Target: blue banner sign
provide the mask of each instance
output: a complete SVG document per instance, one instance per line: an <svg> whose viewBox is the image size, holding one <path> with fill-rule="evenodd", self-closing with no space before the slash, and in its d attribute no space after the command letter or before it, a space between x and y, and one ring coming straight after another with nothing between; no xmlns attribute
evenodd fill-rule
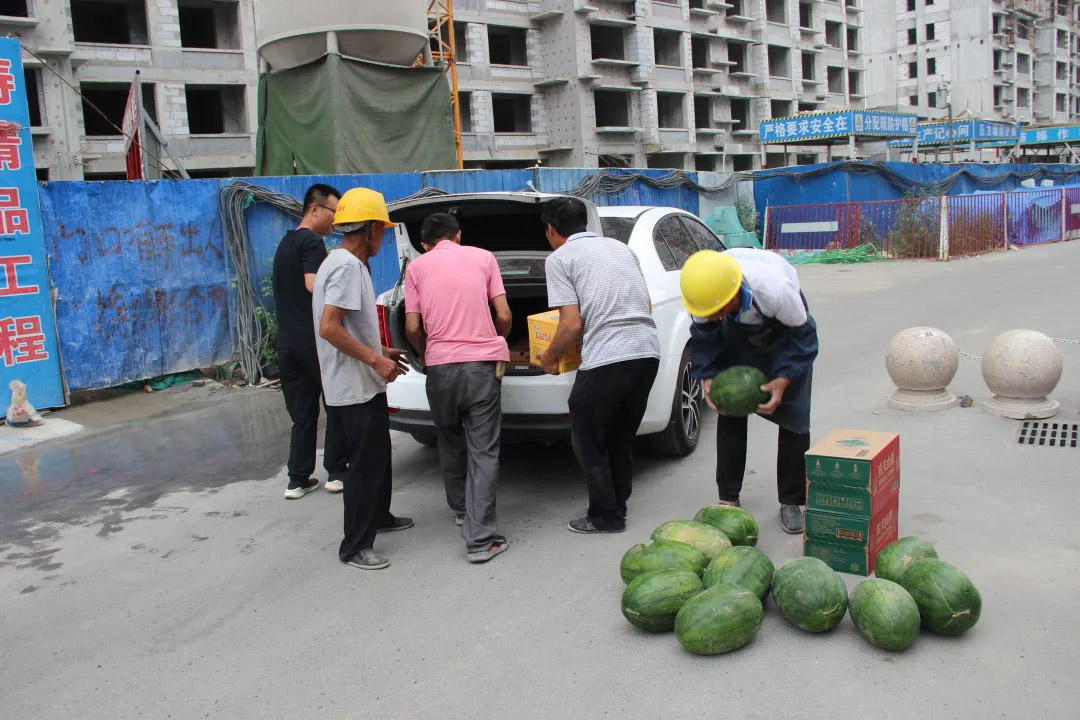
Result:
<svg viewBox="0 0 1080 720"><path fill-rule="evenodd" d="M1010 122L975 120L952 121L950 134L950 122L928 122L919 124L917 134L919 147L931 147L945 145L967 145L972 142L981 143L992 143L996 145L1013 145L1020 137L1019 124ZM897 140L887 143L892 147L911 147L911 140Z"/></svg>
<svg viewBox="0 0 1080 720"><path fill-rule="evenodd" d="M1062 143L1080 142L1080 125L1025 129L1022 134L1021 145L1055 144Z"/></svg>
<svg viewBox="0 0 1080 720"><path fill-rule="evenodd" d="M848 138L871 138L914 137L918 118L909 114L867 111L839 111L826 113L817 113L759 122L759 139L762 144L796 143L827 139Z"/></svg>
<svg viewBox="0 0 1080 720"><path fill-rule="evenodd" d="M12 38L0 38L0 413L6 412L11 400L10 382L17 379L26 384L29 403L39 408L65 405L60 368L40 212L26 89L19 40Z"/></svg>

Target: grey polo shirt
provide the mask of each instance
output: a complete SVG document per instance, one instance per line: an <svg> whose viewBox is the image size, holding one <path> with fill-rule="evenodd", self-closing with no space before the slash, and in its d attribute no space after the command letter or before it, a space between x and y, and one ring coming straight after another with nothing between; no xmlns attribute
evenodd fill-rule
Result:
<svg viewBox="0 0 1080 720"><path fill-rule="evenodd" d="M660 348L656 326L651 314L648 288L637 257L623 242L591 233L579 233L570 237L564 245L547 257L545 266L549 306L556 308L569 305L579 305L584 326L581 370L589 370L614 363L645 358L660 358Z"/></svg>
<svg viewBox="0 0 1080 720"><path fill-rule="evenodd" d="M330 252L317 272L313 294L313 317L325 404L329 406L343 406L367 403L386 389L386 381L372 368L341 352L317 333L325 306L330 305L344 310L343 325L354 339L378 352L382 349L376 306L376 298L370 275L365 265L349 251L339 248Z"/></svg>

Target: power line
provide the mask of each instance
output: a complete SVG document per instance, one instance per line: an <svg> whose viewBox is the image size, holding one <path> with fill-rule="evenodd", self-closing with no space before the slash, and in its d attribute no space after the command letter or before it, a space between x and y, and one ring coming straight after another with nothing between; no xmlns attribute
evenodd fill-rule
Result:
<svg viewBox="0 0 1080 720"><path fill-rule="evenodd" d="M161 171L163 175L171 172L177 177L173 179L183 179L177 171L167 169L161 157L151 152L140 143L136 136L129 135L114 123L106 114L83 95L79 89L70 83L62 75L49 65L45 59L27 46L20 43L21 47L41 63L43 67L53 74L63 83L82 99L84 103L101 116L110 126L124 137L132 141L148 158L152 159ZM135 90L141 94L141 86Z"/></svg>

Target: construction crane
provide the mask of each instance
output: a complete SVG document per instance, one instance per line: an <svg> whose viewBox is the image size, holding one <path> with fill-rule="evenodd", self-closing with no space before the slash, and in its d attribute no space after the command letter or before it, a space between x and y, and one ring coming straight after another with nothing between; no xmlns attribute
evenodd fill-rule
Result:
<svg viewBox="0 0 1080 720"><path fill-rule="evenodd" d="M427 12L428 18L429 44L422 57L418 59L418 64L431 64L442 68L444 73L449 74L451 90L451 110L453 119L457 169L463 169L464 165L458 76L456 54L456 44L452 0L430 0Z"/></svg>

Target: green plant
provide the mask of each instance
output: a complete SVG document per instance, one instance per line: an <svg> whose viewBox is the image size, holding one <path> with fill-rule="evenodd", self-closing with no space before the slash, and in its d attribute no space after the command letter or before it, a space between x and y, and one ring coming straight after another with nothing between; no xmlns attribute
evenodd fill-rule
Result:
<svg viewBox="0 0 1080 720"><path fill-rule="evenodd" d="M277 364L278 357L276 348L278 325L275 313L267 309L263 304L255 309L256 318L259 324L263 341L260 358L261 366L265 367ZM260 282L260 293L265 300L273 297L272 277L267 276Z"/></svg>
<svg viewBox="0 0 1080 720"><path fill-rule="evenodd" d="M936 198L927 200L902 202L896 214L895 220L888 233L887 242L883 250L890 256L896 258L936 258L939 250L940 217Z"/></svg>
<svg viewBox="0 0 1080 720"><path fill-rule="evenodd" d="M756 233L759 237L758 224L760 217L753 199L744 197L738 199L735 206L740 224L744 231Z"/></svg>

